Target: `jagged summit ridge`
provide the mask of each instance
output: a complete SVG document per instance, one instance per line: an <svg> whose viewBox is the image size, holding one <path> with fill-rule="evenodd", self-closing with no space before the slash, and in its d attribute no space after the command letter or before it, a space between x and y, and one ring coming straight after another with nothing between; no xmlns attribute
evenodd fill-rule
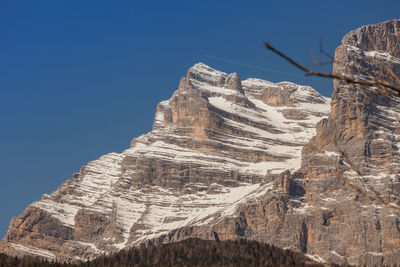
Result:
<svg viewBox="0 0 400 267"><path fill-rule="evenodd" d="M300 167L301 149L315 133L315 126L320 119L328 115L330 99L319 95L314 89L286 82L275 84L258 79L240 80L237 74L227 74L216 70L200 62L189 69L170 99L158 104L152 131L133 140L129 148L121 153L108 154L88 164L51 194L43 196L41 200L31 204L20 216L12 220L7 234L2 243L2 251L12 254L35 254L58 259L89 259L104 252L110 252L147 242L173 242L191 234L206 239L214 239L214 232L218 233L221 239L230 238L235 231L218 229L216 225L236 216L239 206L250 201L254 201L272 190L276 190L276 178L286 176L288 170L293 172Z"/></svg>
<svg viewBox="0 0 400 267"><path fill-rule="evenodd" d="M223 72L214 69L202 63L197 63L187 71L187 79L193 80L197 82L201 82L209 84L218 87L235 90L243 94L242 85L241 81L236 73L227 74Z"/></svg>

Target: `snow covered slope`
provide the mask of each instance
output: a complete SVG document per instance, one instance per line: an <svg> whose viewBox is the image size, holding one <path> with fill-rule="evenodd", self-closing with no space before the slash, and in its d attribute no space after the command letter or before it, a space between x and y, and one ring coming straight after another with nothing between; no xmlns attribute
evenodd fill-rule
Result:
<svg viewBox="0 0 400 267"><path fill-rule="evenodd" d="M226 74L199 63L188 70L187 77L181 79L178 89L169 100L161 102L158 106L152 131L133 140L130 147L121 153L110 153L90 162L55 191L32 204L19 216L12 220L8 232L1 245L1 251L11 254L34 254L52 258L71 260L78 259L89 259L104 252L110 252L152 241L170 242L174 239L160 239L183 227L198 226L210 227L236 214L238 206L255 200L274 188L274 182L286 169L292 172L301 167L301 149L315 134L316 123L329 114L330 99L320 95L312 88L285 82L276 84L258 79L240 80L235 73Z"/></svg>

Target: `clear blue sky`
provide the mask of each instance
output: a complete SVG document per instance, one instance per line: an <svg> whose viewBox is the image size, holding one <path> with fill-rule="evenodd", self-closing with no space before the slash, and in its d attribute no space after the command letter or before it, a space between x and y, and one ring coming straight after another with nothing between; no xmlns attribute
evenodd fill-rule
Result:
<svg viewBox="0 0 400 267"><path fill-rule="evenodd" d="M42 194L53 191L83 165L103 154L114 151L119 152L128 147L131 139L150 130L157 103L169 97L177 87L179 80L190 66L200 61L226 72L237 72L241 78L256 77L274 81L288 80L298 83L311 85L324 95L330 95L332 91L332 82L328 80L303 78L298 70L264 49L262 41L267 40L303 63L311 62L310 48L318 49L318 38L323 37L326 50L333 52L344 34L357 27L396 18L400 13L400 1L183 1L64 1L60 0L38 1L1 0L0 5L0 220L0 236L4 235L11 217L19 215L29 203L40 199ZM288 73L282 74L218 60L211 57L220 58Z"/></svg>

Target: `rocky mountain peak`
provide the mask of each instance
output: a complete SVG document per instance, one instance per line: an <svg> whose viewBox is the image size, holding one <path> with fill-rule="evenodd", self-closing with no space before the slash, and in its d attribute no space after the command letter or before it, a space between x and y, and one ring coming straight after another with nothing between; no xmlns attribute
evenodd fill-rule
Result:
<svg viewBox="0 0 400 267"><path fill-rule="evenodd" d="M302 93L288 106L282 105L278 106L270 105L256 94L264 95L268 87L280 86L284 88L294 87L291 97L298 92L311 92L311 88L290 84L277 85L258 79L251 79L241 82L236 73L228 74L199 63L189 69L170 99L163 101L158 105L152 131L131 141L130 148L120 153L111 153L89 163L56 190L31 205L19 216L12 221L8 232L0 247L2 251L14 255L33 254L55 259L89 259L104 252L108 253L132 246L171 242L191 237L226 240L246 235L244 220L237 224L235 218L241 206L248 202L257 201L263 196L279 190L287 192L303 192L291 181L290 174L300 167L301 149L315 133L316 122L328 115L330 99L320 96L306 102L296 101L307 95Z"/></svg>
<svg viewBox="0 0 400 267"><path fill-rule="evenodd" d="M342 40L342 45L347 45L357 47L364 51L373 51L386 53L398 58L400 58L400 48L399 50L400 41L399 37L400 21L399 19L393 19L393 20L371 25L363 26L348 33Z"/></svg>
<svg viewBox="0 0 400 267"><path fill-rule="evenodd" d="M399 222L400 198L400 156L399 152L400 132L400 99L396 96L390 96L380 93L387 89L380 87L371 87L353 84L335 80L330 116L317 124L317 134L303 149L301 172L306 179L305 185L307 205L321 208L308 213L312 216L322 216L330 225L325 224L319 231L315 224L308 224L313 230L312 236L321 236L324 242L308 239L308 253L319 255L325 259L341 263L345 260L356 265L379 266L390 266L399 261L400 233ZM400 32L399 19L362 27L351 32L344 37L341 45L336 50L335 57L334 72L361 80L371 80L376 77L391 82L395 82L388 72L400 75L400 48L399 44ZM334 226L336 234L330 238L328 233Z"/></svg>
<svg viewBox="0 0 400 267"><path fill-rule="evenodd" d="M384 168L386 173L391 168L399 163L400 158L397 146L391 144L397 140L397 134L400 130L399 118L396 114L398 110L399 99L382 94L385 88L360 86L361 85L348 84L342 81L334 81L334 92L332 96L332 109L328 124L341 129L340 136L335 137L336 146L337 150L344 155L357 172L364 175L380 173ZM400 58L394 55L400 56L400 20L392 20L386 22L362 27L351 32L344 37L341 47L336 48L334 72L352 76L362 80L372 80L378 78L395 84L398 82L388 73L391 72L400 77Z"/></svg>
<svg viewBox="0 0 400 267"><path fill-rule="evenodd" d="M204 83L209 85L226 89L231 89L239 92L243 95L242 85L241 81L237 73L233 73L229 74L216 70L208 66L203 63L197 63L187 71L187 79L192 80L196 83Z"/></svg>
<svg viewBox="0 0 400 267"><path fill-rule="evenodd" d="M189 79L194 80L198 82L202 82L213 86L219 87L223 87L228 76L226 73L216 70L210 67L203 63L197 63L188 70L186 75L187 79Z"/></svg>

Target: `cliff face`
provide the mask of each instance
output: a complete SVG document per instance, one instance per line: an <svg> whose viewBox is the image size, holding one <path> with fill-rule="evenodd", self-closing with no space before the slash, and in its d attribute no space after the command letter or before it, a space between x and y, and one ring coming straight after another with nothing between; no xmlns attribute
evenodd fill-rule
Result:
<svg viewBox="0 0 400 267"><path fill-rule="evenodd" d="M302 148L315 133L316 122L328 115L330 99L321 96L312 88L286 82L275 84L257 79L240 80L237 74L226 74L199 63L188 70L186 77L181 79L178 89L169 100L161 102L158 106L152 131L133 140L129 149L119 153L111 153L89 163L50 195L44 195L40 201L33 203L19 216L11 221L8 232L1 245L4 252L17 255L30 254L66 260L89 259L104 252L112 252L127 247L155 242L171 242L193 236L209 239L227 238L244 236L243 222L237 226L234 222L240 204L259 198L269 191L274 190L275 179L286 170L294 171L299 168ZM219 222L231 222L225 225Z"/></svg>
<svg viewBox="0 0 400 267"><path fill-rule="evenodd" d="M400 98L392 95L388 96L384 94L385 88L358 86L335 81L330 118L322 120L317 127L317 134L303 150L302 171L306 179L306 191L310 192L309 197L313 205L323 204L323 199L330 199L329 216L330 225L315 235L324 242L316 242L314 246L309 246L316 254L330 256L324 251L331 250L343 257L354 263L373 266L392 265L400 261L399 193L400 165L399 143L400 139ZM374 25L365 26L351 32L343 38L342 45L336 49L334 71L365 80L380 79L396 84L395 76L400 77L400 20L395 20ZM319 194L319 198L314 197Z"/></svg>
<svg viewBox="0 0 400 267"><path fill-rule="evenodd" d="M260 199L242 207L236 221L245 237L255 239L298 250L322 261L341 263L347 262L358 265L377 266L390 266L400 262L400 220L399 216L400 176L400 99L392 93L390 97L384 93L386 88L360 86L335 80L331 104L331 112L328 118L321 120L317 125L317 135L303 148L301 168L292 174L282 175L281 186L277 185L275 191L270 191ZM399 19L375 25L365 26L351 32L343 38L342 45L336 49L334 72L361 79L370 80L376 78L396 83L394 76L400 77L400 56L399 52L400 24ZM223 229L228 229L232 223L226 222L220 224Z"/></svg>
<svg viewBox="0 0 400 267"><path fill-rule="evenodd" d="M235 73L229 75L199 63L189 69L186 77L181 79L178 90L167 100L158 105L152 132L132 140L130 148L120 153L111 153L91 162L54 192L29 206L21 215L12 220L7 234L1 244L1 251L11 254L21 255L27 253L68 260L89 259L104 252L112 252L126 247L178 241L191 237L221 240L243 238L252 239L299 251L314 259L326 262L361 264L372 266L392 265L400 261L400 153L400 97L385 95L385 88L373 88L335 81L332 100L321 96L312 88L285 82L275 84L257 79L240 80ZM334 72L367 80L375 78L397 83L393 75L400 75L400 20L362 27L349 33L336 50Z"/></svg>

